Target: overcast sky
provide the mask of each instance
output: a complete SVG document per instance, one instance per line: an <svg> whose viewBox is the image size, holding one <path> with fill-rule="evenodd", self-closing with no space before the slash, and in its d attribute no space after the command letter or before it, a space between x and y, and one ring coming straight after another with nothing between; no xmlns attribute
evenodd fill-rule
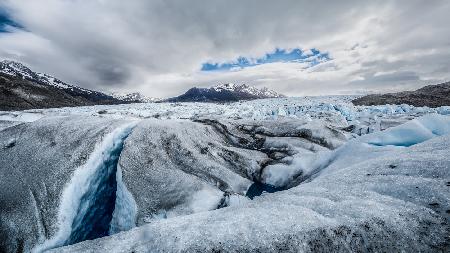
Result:
<svg viewBox="0 0 450 253"><path fill-rule="evenodd" d="M450 80L450 0L360 1L247 0L225 1L203 0L159 0L0 0L0 58L20 61L34 70L51 74L63 80L83 87L105 91L131 92L138 91L151 97L165 97L177 95L193 86L204 87L226 82L245 83L259 87L265 86L287 95L351 94L413 89L421 86Z"/></svg>

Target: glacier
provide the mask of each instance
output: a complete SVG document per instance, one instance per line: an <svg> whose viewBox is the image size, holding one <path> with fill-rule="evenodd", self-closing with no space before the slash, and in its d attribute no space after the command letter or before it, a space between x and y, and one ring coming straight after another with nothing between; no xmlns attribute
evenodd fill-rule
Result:
<svg viewBox="0 0 450 253"><path fill-rule="evenodd" d="M0 112L0 249L6 252L24 251L77 252L229 252L406 251L449 251L450 186L450 118L447 107L431 108L403 105L355 106L350 103L352 96L328 96L324 97L282 98L220 104L188 103L154 103Z"/></svg>

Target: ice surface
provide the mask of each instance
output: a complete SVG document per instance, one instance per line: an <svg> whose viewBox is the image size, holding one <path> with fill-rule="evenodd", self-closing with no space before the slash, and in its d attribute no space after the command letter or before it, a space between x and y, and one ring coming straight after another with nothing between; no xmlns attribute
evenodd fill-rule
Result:
<svg viewBox="0 0 450 253"><path fill-rule="evenodd" d="M442 116L437 114L433 115L431 114L410 121L402 125L371 135L369 139L367 139L367 143L380 146L392 145L397 146L409 146L417 144L432 138L450 133L450 118L446 116Z"/></svg>
<svg viewBox="0 0 450 253"><path fill-rule="evenodd" d="M215 252L219 251L234 252L294 252L303 251L307 252L390 251L444 251L448 248L448 216L444 212L450 208L450 196L448 187L450 159L448 155L450 136L445 135L408 147L381 147L368 145L363 141L354 141L334 151L338 154L333 162L311 181L285 191L263 195L241 205L224 208L218 210L162 220L116 235L59 249L58 252L94 252L98 251L119 252L193 252ZM354 155L355 147L363 158ZM372 154L376 149L380 149L377 155Z"/></svg>
<svg viewBox="0 0 450 253"><path fill-rule="evenodd" d="M383 119L397 119L402 123L414 117L430 113L449 114L448 106L439 108L417 107L406 105L362 106L355 106L350 102L355 96L327 96L325 97L310 97L263 99L258 100L223 104L201 103L150 103L115 105L104 105L80 107L45 109L31 110L16 112L0 112L0 119L19 120L26 115L25 121L35 120L44 116L87 115L99 115L99 111L103 117L122 117L171 119L191 119L204 117L226 119L249 119L256 120L269 119L276 120L281 117L291 117L306 120L317 118L343 123L347 125L355 125L355 128L369 128L370 133L380 128L380 124Z"/></svg>
<svg viewBox="0 0 450 253"><path fill-rule="evenodd" d="M205 186L204 188L197 192L193 194L192 199L190 204L192 209L194 213L198 212L214 210L218 207L223 196L223 194L221 191L211 187Z"/></svg>
<svg viewBox="0 0 450 253"><path fill-rule="evenodd" d="M277 187L285 187L296 177L301 176L305 178L309 177L318 170L328 165L331 160L338 156L342 159L343 153L351 155L358 154L359 159L351 159L351 163L365 158L362 151L367 148L361 147L361 143L365 143L377 146L395 146L406 147L423 142L437 136L445 135L450 133L450 117L437 114L430 114L410 121L406 123L386 130L362 137L351 142L333 153L326 150L318 152L303 152L283 159L281 163L267 166L264 170L262 177L264 183ZM380 155L380 148L368 154Z"/></svg>
<svg viewBox="0 0 450 253"><path fill-rule="evenodd" d="M267 166L264 170L262 176L262 182L276 187L285 187L292 182L295 178L300 176L307 177L313 173L318 169L321 168L323 163L321 158L324 154L328 154L330 152L324 151L322 152L306 154L298 154L288 158L284 158L281 163L276 164Z"/></svg>
<svg viewBox="0 0 450 253"><path fill-rule="evenodd" d="M449 218L446 210L450 209L450 197L448 186L450 175L450 167L448 124L449 117L435 114L421 117L390 129L354 139L334 150L326 149L310 153L314 159L302 156L293 156L290 166L303 170L303 175L310 175L308 180L288 190L262 195L249 202L212 211L154 221L133 230L91 242L85 242L58 250L65 252L101 251L124 252L131 251L140 252L191 251L211 252L220 251L238 252L243 251L268 252L291 251L422 251L445 250L448 245L446 238L449 227ZM435 133L414 139L414 145L391 145L393 138L398 143L411 143L404 131L414 133ZM383 140L382 145L369 144L374 140ZM274 164L273 171L277 169Z"/></svg>
<svg viewBox="0 0 450 253"><path fill-rule="evenodd" d="M228 145L223 136L217 134L210 126L185 120L164 120L148 119L140 122L127 139L119 161L123 174L123 180L134 197L138 208L136 222L140 225L151 221L153 217L172 217L210 210L218 207L225 191L244 194L252 182L249 176L252 172L260 169L259 163L267 159L266 155L256 151L236 148Z"/></svg>
<svg viewBox="0 0 450 253"><path fill-rule="evenodd" d="M270 99L226 104L178 103L140 104L35 110L0 113L0 163L0 177L8 179L0 181L0 225L4 232L0 248L11 252L23 247L27 252L33 247L58 236L62 223L58 223L58 210L64 209L65 190L79 170L88 165L93 157L103 156L97 147L108 141L114 130L136 119L141 120L126 139L118 161L115 176L117 187L109 233L114 235L55 249L55 252L235 252L402 251L448 251L450 196L448 185L450 181L450 141L448 108L419 108L406 105L354 106L350 104L351 96ZM77 207L77 198L71 198ZM77 212L70 208L67 213Z"/></svg>
<svg viewBox="0 0 450 253"><path fill-rule="evenodd" d="M123 181L121 165L117 165L116 177L117 187L116 195L115 206L110 226L109 234L114 234L123 231L129 230L135 226L135 222L137 213L137 206L133 196L128 190L126 186Z"/></svg>

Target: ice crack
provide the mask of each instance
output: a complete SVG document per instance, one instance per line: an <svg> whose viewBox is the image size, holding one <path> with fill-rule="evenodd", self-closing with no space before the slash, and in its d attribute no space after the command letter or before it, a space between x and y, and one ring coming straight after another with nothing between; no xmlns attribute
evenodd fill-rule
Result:
<svg viewBox="0 0 450 253"><path fill-rule="evenodd" d="M122 181L122 176L118 161L123 148L124 142L136 124L137 123L133 122L120 127L116 129L105 137L101 143L97 146L86 163L82 166L76 169L70 181L64 190L61 199L58 216L59 228L55 236L51 239L36 247L33 252L41 252L50 249L80 242L86 240L90 240L106 236L119 231L129 229L134 226L135 204L133 197L127 190Z"/></svg>

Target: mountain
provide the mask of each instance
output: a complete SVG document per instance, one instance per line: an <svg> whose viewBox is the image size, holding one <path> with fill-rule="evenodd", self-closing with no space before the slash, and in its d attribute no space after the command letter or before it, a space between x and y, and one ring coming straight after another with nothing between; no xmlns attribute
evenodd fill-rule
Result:
<svg viewBox="0 0 450 253"><path fill-rule="evenodd" d="M122 101L132 103L149 103L161 101L161 99L159 98L149 97L145 96L138 92L136 92L127 94L112 93L111 96Z"/></svg>
<svg viewBox="0 0 450 253"><path fill-rule="evenodd" d="M407 91L394 93L380 94L374 94L361 97L356 99L351 102L356 105L374 105L397 104L407 104L412 105L418 107L426 106L430 107L449 106L450 104L450 81L445 83L434 85L429 85L414 91Z"/></svg>
<svg viewBox="0 0 450 253"><path fill-rule="evenodd" d="M175 97L167 99L166 101L171 102L232 102L242 100L249 100L267 98L274 98L285 97L285 96L274 91L266 88L265 87L260 89L243 84L238 84L228 83L226 84L220 84L216 86L208 88L199 88L195 87L190 89L182 95Z"/></svg>
<svg viewBox="0 0 450 253"><path fill-rule="evenodd" d="M44 108L63 107L80 106L102 104L119 104L124 102L109 95L96 91L86 89L68 84L48 74L38 73L31 70L27 67L20 63L12 61L5 60L0 62L0 110L18 110Z"/></svg>

